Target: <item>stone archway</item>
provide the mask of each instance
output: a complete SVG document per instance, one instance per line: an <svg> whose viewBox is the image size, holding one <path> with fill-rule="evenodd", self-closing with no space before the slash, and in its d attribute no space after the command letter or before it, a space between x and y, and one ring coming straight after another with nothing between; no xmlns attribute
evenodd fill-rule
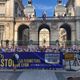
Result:
<svg viewBox="0 0 80 80"><path fill-rule="evenodd" d="M66 24L61 25L59 29L59 43L60 47L65 47L67 45L71 45L71 28L69 24L65 23Z"/></svg>
<svg viewBox="0 0 80 80"><path fill-rule="evenodd" d="M50 46L50 29L48 25L47 24L43 24L39 27L38 32L38 42L40 47L46 47Z"/></svg>
<svg viewBox="0 0 80 80"><path fill-rule="evenodd" d="M27 46L29 42L29 27L26 25L23 24L19 26L18 31L18 45L21 46Z"/></svg>

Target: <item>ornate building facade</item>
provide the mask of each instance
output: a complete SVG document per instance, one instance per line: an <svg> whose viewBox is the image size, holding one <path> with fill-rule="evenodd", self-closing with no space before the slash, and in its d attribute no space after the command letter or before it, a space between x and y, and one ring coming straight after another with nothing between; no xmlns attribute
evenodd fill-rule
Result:
<svg viewBox="0 0 80 80"><path fill-rule="evenodd" d="M0 45L5 46L8 41L9 45L17 46L18 45L23 46L21 45L27 46L29 44L37 45L42 46L46 46L46 47L51 45L52 47L55 43L54 42L58 41L60 45L61 46L65 46L66 41L70 41L70 42L70 44L74 44L75 43L71 43L72 42L80 41L80 1L78 0L68 0L68 1L66 5L67 6L63 6L62 4L62 0L57 0L57 5L55 6L54 15L51 17L36 17L36 12L34 6L32 4L32 0L28 0L28 4L25 8L24 5L23 7L22 0L0 0L0 43L1 41ZM61 31L63 32L60 32Z"/></svg>

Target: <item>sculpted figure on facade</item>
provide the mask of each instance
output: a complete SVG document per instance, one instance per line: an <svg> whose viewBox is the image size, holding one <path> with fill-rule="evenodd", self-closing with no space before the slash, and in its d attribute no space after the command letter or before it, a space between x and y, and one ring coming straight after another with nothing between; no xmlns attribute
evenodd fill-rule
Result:
<svg viewBox="0 0 80 80"><path fill-rule="evenodd" d="M59 33L59 45L60 47L64 47L65 49L67 39L67 35L65 29L64 28L60 28Z"/></svg>

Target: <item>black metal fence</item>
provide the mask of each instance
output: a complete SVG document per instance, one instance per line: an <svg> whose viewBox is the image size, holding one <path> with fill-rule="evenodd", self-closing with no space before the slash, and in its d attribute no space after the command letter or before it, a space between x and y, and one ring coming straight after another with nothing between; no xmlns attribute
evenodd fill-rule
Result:
<svg viewBox="0 0 80 80"><path fill-rule="evenodd" d="M39 41L31 41L33 40L27 41L21 41L23 40L16 41L12 42L14 41L5 40L1 40L0 42L0 46L7 46L12 45L16 46L14 45L23 46L32 45L30 44L35 45L39 45ZM80 41L73 41L69 40L64 43L68 46L70 46L74 44L79 46L80 45ZM58 41L51 41L50 40L49 45L54 45L54 46L58 44L58 46L60 42Z"/></svg>

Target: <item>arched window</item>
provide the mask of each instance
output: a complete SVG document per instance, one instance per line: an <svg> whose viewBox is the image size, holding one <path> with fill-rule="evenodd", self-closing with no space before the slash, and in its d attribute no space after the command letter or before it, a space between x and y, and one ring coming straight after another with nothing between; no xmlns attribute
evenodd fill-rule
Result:
<svg viewBox="0 0 80 80"><path fill-rule="evenodd" d="M26 25L21 25L18 29L18 45L24 46L25 44L25 46L28 45L29 41L29 27Z"/></svg>
<svg viewBox="0 0 80 80"><path fill-rule="evenodd" d="M65 24L62 25L59 30L59 41L60 47L64 47L71 44L71 30L70 25L69 25L65 23Z"/></svg>
<svg viewBox="0 0 80 80"><path fill-rule="evenodd" d="M41 47L45 47L43 46L47 47L50 46L50 29L48 25L44 24L43 24L39 27L38 32L38 40L40 48Z"/></svg>
<svg viewBox="0 0 80 80"><path fill-rule="evenodd" d="M40 30L39 35L39 46L49 46L49 39L50 41L49 36L49 30L45 28L44 28Z"/></svg>

